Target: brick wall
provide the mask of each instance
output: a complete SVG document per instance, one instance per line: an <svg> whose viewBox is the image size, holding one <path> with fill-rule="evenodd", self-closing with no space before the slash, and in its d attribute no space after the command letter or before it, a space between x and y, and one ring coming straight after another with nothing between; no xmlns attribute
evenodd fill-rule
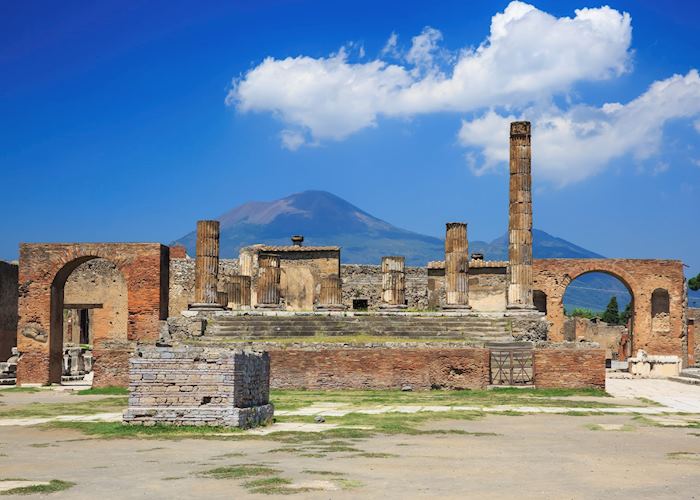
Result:
<svg viewBox="0 0 700 500"><path fill-rule="evenodd" d="M534 363L535 367L535 380L537 388L581 388L592 387L605 388L605 349L583 349L579 348L565 349L544 349L535 349Z"/></svg>
<svg viewBox="0 0 700 500"><path fill-rule="evenodd" d="M315 351L302 349L270 350L271 362L271 384L272 388L339 389L399 389L404 385L410 385L417 390L436 388L453 389L479 389L488 386L488 350L479 348L453 348L449 349L429 348L330 348Z"/></svg>

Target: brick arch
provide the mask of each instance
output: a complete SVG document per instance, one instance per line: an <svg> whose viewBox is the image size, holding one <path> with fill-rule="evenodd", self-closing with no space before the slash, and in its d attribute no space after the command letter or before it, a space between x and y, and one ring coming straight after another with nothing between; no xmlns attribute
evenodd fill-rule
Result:
<svg viewBox="0 0 700 500"><path fill-rule="evenodd" d="M101 258L111 261L123 275L127 286L127 342L111 342L107 339L95 349L95 385L124 385L128 382L127 363L129 354L135 342L157 340L159 331L159 320L167 318L168 286L168 247L158 244L142 243L77 243L73 244L21 244L20 249L19 272L20 295L19 303L18 346L22 356L18 365L18 383L60 383L60 359L62 331L63 288L68 277L81 264L95 258Z"/></svg>
<svg viewBox="0 0 700 500"><path fill-rule="evenodd" d="M564 323L563 297L567 287L573 280L585 274L596 272L606 273L615 277L625 284L632 296L634 317L632 329L634 334L633 349L644 349L653 354L674 354L682 357L685 332L684 311L685 293L683 267L681 261L637 259L535 259L533 263L533 288L543 291L547 296L547 319L551 322L550 339L554 341L564 341L563 329ZM670 329L664 333L652 330L651 315L651 295L656 288L664 288L669 292L670 304Z"/></svg>

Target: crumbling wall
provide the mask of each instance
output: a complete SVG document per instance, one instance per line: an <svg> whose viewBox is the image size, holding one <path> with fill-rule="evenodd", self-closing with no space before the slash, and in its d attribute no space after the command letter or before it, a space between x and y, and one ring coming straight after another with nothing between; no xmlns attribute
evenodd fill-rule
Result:
<svg viewBox="0 0 700 500"><path fill-rule="evenodd" d="M188 309L188 305L194 303L195 271L195 260L190 258L171 258L169 265L169 316L177 316L183 311ZM228 282L228 277L239 274L238 259L219 259L219 272L218 276L219 288L223 290L223 284Z"/></svg>
<svg viewBox="0 0 700 500"><path fill-rule="evenodd" d="M579 276L592 272L601 272L609 274L621 280L631 292L634 306L632 332L633 352L641 348L651 354L683 356L683 346L686 334L684 320L685 286L682 262L674 260L628 259L535 259L533 269L534 289L543 291L547 296L547 319L551 322L550 339L556 341L564 341L564 326L565 318L563 306L563 297L568 285ZM662 321L658 323L660 329L652 329L652 295L657 288L668 292L669 302L668 322Z"/></svg>
<svg viewBox="0 0 700 500"><path fill-rule="evenodd" d="M606 357L609 359L616 359L619 349L621 337L628 332L626 326L620 325L610 325L601 321L592 321L586 318L574 317L566 320L564 327L566 341L579 342L581 341L594 342L598 344L606 350Z"/></svg>
<svg viewBox="0 0 700 500"><path fill-rule="evenodd" d="M368 301L368 309L377 310L381 304L382 280L381 266L370 265L346 264L341 266L342 290L342 302L348 309L352 309L354 299L364 299ZM405 267L406 286L405 293L408 309L428 309L428 274L426 268L418 267Z"/></svg>
<svg viewBox="0 0 700 500"><path fill-rule="evenodd" d="M16 346L17 342L18 306L18 268L17 264L0 261L0 362L6 361L11 355L12 348Z"/></svg>

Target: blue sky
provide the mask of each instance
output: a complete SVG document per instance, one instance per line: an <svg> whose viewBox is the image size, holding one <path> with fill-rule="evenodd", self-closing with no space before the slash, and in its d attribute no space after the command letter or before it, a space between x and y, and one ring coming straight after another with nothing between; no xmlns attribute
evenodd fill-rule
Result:
<svg viewBox="0 0 700 500"><path fill-rule="evenodd" d="M612 2L609 9L585 1L524 4L504 2L324 2L4 2L0 8L0 167L2 171L0 258L15 259L19 241L170 241L193 229L197 219L214 217L249 200L269 200L307 189L325 189L396 225L440 237L446 220L468 220L471 238L489 240L504 233L507 223L507 176L503 156L508 140L507 121L518 117L532 120L536 227L610 257L677 258L689 264L688 275L700 272L698 219L700 192L700 84L697 73L700 8L695 2Z"/></svg>

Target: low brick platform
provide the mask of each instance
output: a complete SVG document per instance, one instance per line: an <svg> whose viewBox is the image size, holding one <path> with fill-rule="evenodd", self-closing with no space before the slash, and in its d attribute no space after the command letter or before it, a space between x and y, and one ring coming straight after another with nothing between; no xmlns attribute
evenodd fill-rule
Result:
<svg viewBox="0 0 700 500"><path fill-rule="evenodd" d="M129 406L123 417L125 423L137 425L168 424L172 425L221 426L247 428L263 425L271 421L273 414L273 405L269 403L270 359L267 353L208 347L143 347L136 348L135 355L130 360Z"/></svg>

